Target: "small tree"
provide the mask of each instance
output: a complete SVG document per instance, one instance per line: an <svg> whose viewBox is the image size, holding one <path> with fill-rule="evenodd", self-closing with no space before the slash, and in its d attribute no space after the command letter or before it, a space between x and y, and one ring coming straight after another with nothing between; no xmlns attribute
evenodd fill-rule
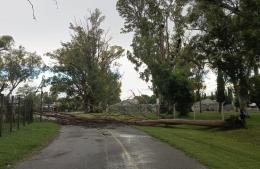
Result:
<svg viewBox="0 0 260 169"><path fill-rule="evenodd" d="M34 79L37 78L43 69L42 58L35 53L26 52L24 48L20 46L18 49L11 49L4 53L2 58L2 68L0 77L2 86L0 93L1 92L6 89L10 90L9 91L8 95L12 94L13 90L20 84L23 82L29 81Z"/></svg>
<svg viewBox="0 0 260 169"><path fill-rule="evenodd" d="M175 71L173 72L166 68L168 67L159 66L161 67L156 66L152 68L156 73L153 78L153 83L158 87L164 98L169 104L173 106L173 113L175 118L175 109L179 112L181 116L185 116L189 112L190 112L193 101L192 88L190 83L187 79L187 77L180 72Z"/></svg>

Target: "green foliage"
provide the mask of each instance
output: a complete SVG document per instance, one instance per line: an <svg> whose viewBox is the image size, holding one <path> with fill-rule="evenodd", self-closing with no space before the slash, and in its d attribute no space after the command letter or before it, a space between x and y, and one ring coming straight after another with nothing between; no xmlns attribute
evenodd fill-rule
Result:
<svg viewBox="0 0 260 169"><path fill-rule="evenodd" d="M0 51L7 50L11 47L14 41L12 37L7 35L3 35L5 36L0 36Z"/></svg>
<svg viewBox="0 0 260 169"><path fill-rule="evenodd" d="M57 65L53 67L54 76L51 83L52 85L51 91L54 93L65 93L68 99L76 98L80 98L84 106L86 112L103 110L109 104L115 103L119 101L121 83L118 81L120 77L118 71L112 71L112 66L119 57L121 57L124 51L120 46L110 46L109 41L106 37L105 31L100 27L105 18L97 8L86 21L86 26L74 24L71 24L70 28L73 32L72 41L62 44L62 48L54 52L51 57L57 61Z"/></svg>

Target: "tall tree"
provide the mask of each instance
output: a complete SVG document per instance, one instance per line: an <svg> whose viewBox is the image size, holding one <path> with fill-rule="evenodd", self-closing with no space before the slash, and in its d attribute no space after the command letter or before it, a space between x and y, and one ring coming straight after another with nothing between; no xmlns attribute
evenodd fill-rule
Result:
<svg viewBox="0 0 260 169"><path fill-rule="evenodd" d="M222 70L218 69L217 78L217 100L219 104L219 110L218 108L219 113L223 114L222 115L222 119L224 120L223 107L223 106L225 99L225 85L224 76Z"/></svg>
<svg viewBox="0 0 260 169"><path fill-rule="evenodd" d="M124 50L119 46L111 46L105 32L101 27L101 25L105 18L97 8L86 20L86 26L75 24L71 24L70 29L74 32L71 41L66 43L62 43L62 48L57 50L52 54L49 55L58 62L53 68L54 75L52 82L52 92L65 92L68 98L79 97L83 103L86 112L95 111L99 109L103 109L107 104L111 104L119 101L121 83L119 81L120 76L116 71L112 71L111 68L116 59L122 56Z"/></svg>
<svg viewBox="0 0 260 169"><path fill-rule="evenodd" d="M123 31L125 33L134 32L134 37L132 43L133 52L128 52L128 59L135 64L136 71L141 71L140 74L141 78L147 81L151 80L153 85L153 89L156 95L170 104L175 104L178 99L180 104L181 97L177 93L168 91L171 97L166 94L165 90L169 88L161 82L163 78L172 85L178 85L177 80L173 80L172 77L174 76L188 79L190 71L189 66L183 62L185 61L181 56L183 52L182 48L184 43L182 39L184 35L183 28L183 20L182 15L183 7L183 3L176 3L172 0L144 0L140 1L126 0L118 0L117 5L117 9L119 13L125 20ZM165 77L159 76L162 71ZM181 80L184 86L188 84ZM146 68L142 71L138 68ZM187 85L185 89L190 89Z"/></svg>

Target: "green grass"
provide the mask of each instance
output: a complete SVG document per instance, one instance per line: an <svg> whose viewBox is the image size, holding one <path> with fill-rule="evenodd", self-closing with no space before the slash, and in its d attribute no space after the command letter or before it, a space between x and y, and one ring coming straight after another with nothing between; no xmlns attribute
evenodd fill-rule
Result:
<svg viewBox="0 0 260 169"><path fill-rule="evenodd" d="M77 116L89 119L107 119L116 120L125 121L138 120L153 119L157 119L157 118L156 114L152 113L146 113L148 114L142 113L133 113L129 114L115 113L79 113L75 115Z"/></svg>
<svg viewBox="0 0 260 169"><path fill-rule="evenodd" d="M8 166L12 166L18 162L31 154L35 151L39 149L53 139L57 134L59 129L59 125L54 123L49 122L45 122L39 123L36 122L32 124L25 127L18 131L12 133L4 137L0 138L0 169L4 169Z"/></svg>
<svg viewBox="0 0 260 169"><path fill-rule="evenodd" d="M227 130L226 131L204 127L192 126L187 126L183 125L172 128L154 127L143 127L137 126L135 127L153 136L162 140L179 149L184 151L188 155L195 158L202 163L210 168L215 169L256 169L260 168L260 113L251 113L251 117L247 121L247 129ZM203 113L197 115L197 119L219 119L221 116L217 113ZM227 113L226 116L230 115L235 113Z"/></svg>

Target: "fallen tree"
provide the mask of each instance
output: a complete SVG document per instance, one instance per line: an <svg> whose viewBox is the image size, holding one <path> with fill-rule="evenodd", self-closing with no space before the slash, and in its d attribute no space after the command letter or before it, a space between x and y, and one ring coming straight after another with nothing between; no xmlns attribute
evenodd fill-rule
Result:
<svg viewBox="0 0 260 169"><path fill-rule="evenodd" d="M221 127L226 125L226 122L222 120L196 120L178 119L161 119L157 120L146 120L134 122L134 124L139 125L149 126L164 125L193 125L202 126L217 127Z"/></svg>
<svg viewBox="0 0 260 169"><path fill-rule="evenodd" d="M83 125L85 126L101 124L106 124L115 123L119 124L136 125L147 126L168 125L195 125L199 126L218 127L222 127L227 126L227 122L222 120L197 120L177 119L168 119L148 120L143 120L139 121L133 120L118 120L107 117L105 118L94 119L90 119L82 117L78 117L74 115L62 113L57 113L53 114L49 113L48 114L44 114L45 117L51 117L56 119L60 124L65 125Z"/></svg>

